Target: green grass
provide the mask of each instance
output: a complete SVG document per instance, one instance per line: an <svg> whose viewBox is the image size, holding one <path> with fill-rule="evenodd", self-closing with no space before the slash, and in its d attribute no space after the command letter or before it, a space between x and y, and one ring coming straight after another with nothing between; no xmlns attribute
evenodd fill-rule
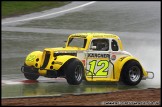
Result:
<svg viewBox="0 0 162 107"><path fill-rule="evenodd" d="M71 2L67 1L2 1L1 7L2 11L2 18L10 17L15 16L26 14L34 12L37 12L53 8L56 8L67 4Z"/></svg>

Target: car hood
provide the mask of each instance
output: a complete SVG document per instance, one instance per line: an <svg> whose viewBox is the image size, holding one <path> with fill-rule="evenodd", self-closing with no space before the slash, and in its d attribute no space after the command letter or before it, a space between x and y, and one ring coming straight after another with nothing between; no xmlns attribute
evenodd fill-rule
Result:
<svg viewBox="0 0 162 107"><path fill-rule="evenodd" d="M62 47L59 47L55 48L47 48L43 49L46 51L55 52L71 52L69 51L75 52L84 50L84 48L72 47L68 47L64 48Z"/></svg>

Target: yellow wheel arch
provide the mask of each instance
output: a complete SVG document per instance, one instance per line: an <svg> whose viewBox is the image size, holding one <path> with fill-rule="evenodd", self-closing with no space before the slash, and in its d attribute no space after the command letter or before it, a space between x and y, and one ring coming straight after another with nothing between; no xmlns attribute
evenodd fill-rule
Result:
<svg viewBox="0 0 162 107"><path fill-rule="evenodd" d="M127 57L122 57L117 60L114 64L115 68L115 79L119 80L120 78L121 73L123 68L126 63L132 60L134 60L138 62L141 66L142 72L143 72L143 76L148 76L147 72L145 70L140 63L135 57L131 56L125 56Z"/></svg>
<svg viewBox="0 0 162 107"><path fill-rule="evenodd" d="M78 59L79 60L77 57L69 55L65 55L61 56L57 56L56 60L54 60L54 64L53 67L55 70L59 70L62 66L64 66L65 63L72 59Z"/></svg>

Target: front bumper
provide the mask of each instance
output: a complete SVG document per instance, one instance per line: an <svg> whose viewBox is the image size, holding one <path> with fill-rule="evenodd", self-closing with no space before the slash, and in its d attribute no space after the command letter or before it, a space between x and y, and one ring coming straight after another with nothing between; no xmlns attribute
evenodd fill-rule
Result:
<svg viewBox="0 0 162 107"><path fill-rule="evenodd" d="M32 66L22 66L21 68L21 72L24 73L29 73L30 74L43 76L51 78L57 78L58 77L57 72L56 70L51 70L39 68L36 68ZM45 75L42 75L38 72L41 70L46 70L46 71Z"/></svg>

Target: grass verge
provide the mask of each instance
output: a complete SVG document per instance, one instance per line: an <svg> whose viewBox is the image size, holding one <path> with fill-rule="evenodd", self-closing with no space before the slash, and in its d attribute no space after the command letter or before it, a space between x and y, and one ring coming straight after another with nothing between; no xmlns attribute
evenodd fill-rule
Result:
<svg viewBox="0 0 162 107"><path fill-rule="evenodd" d="M22 15L27 14L34 12L37 12L53 8L56 8L67 4L71 2L68 1L2 1L1 4L2 2L1 6L2 12L1 16L2 14L2 18L6 18L9 17Z"/></svg>

